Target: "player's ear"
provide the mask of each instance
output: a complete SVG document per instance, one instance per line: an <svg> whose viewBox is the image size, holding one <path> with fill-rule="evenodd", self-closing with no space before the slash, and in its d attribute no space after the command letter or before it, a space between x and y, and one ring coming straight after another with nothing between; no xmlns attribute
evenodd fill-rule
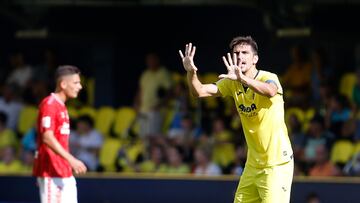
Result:
<svg viewBox="0 0 360 203"><path fill-rule="evenodd" d="M61 79L60 84L61 89L65 89L67 87L67 83L66 80L62 80Z"/></svg>
<svg viewBox="0 0 360 203"><path fill-rule="evenodd" d="M254 55L253 60L253 64L256 64L257 63L259 59L258 55Z"/></svg>

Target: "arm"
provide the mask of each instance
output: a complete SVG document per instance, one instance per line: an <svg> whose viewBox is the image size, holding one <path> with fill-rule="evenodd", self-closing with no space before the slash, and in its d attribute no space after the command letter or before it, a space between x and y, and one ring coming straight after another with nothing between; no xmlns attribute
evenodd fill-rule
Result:
<svg viewBox="0 0 360 203"><path fill-rule="evenodd" d="M228 52L228 57L223 57L223 59L224 63L228 70L228 74L222 74L218 77L223 78L227 78L229 79L238 81L244 85L247 86L257 93L263 95L263 96L272 97L276 95L278 90L278 88L275 82L270 80L265 82L259 81L246 76L242 73L241 68L238 66L236 58L236 54L233 54L233 58Z"/></svg>
<svg viewBox="0 0 360 203"><path fill-rule="evenodd" d="M50 148L56 153L58 154L66 160L67 160L75 172L76 174L85 173L86 171L87 170L85 165L79 160L74 157L62 147L55 137L53 131L49 130L47 130L42 136L42 141Z"/></svg>
<svg viewBox="0 0 360 203"><path fill-rule="evenodd" d="M263 95L263 96L272 97L276 95L278 90L278 88L276 84L272 81L268 81L264 82L252 79L243 75L241 77L241 83L247 86L253 90L257 93Z"/></svg>
<svg viewBox="0 0 360 203"><path fill-rule="evenodd" d="M196 71L187 71L187 79L192 95L196 97L202 97L217 96L221 96L221 94L218 88L215 84L202 84L198 78Z"/></svg>
<svg viewBox="0 0 360 203"><path fill-rule="evenodd" d="M198 78L197 73L197 68L194 63L193 58L195 54L196 49L195 45L193 48L191 43L188 44L186 44L185 55L185 57L179 49L179 53L182 59L183 65L185 69L187 72L187 79L190 90L193 96L198 97L220 96L222 95L215 84L202 84Z"/></svg>

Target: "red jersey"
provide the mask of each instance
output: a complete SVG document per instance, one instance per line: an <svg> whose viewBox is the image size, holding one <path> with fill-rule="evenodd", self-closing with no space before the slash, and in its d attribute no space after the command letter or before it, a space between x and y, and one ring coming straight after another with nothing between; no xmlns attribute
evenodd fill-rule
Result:
<svg viewBox="0 0 360 203"><path fill-rule="evenodd" d="M34 165L33 170L33 175L39 177L68 177L72 176L72 169L70 165L67 160L66 160L56 153L42 141L42 135L48 130L53 131L55 137L60 144L65 150L69 151L69 141L70 129L69 118L67 110L65 104L53 93L44 99L43 99L39 106L39 111L37 123L37 130L38 134L37 139L37 151L35 155Z"/></svg>

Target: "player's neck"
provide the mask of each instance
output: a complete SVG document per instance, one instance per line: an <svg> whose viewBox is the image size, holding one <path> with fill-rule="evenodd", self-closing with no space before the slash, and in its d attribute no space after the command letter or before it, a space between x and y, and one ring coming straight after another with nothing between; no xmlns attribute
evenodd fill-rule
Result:
<svg viewBox="0 0 360 203"><path fill-rule="evenodd" d="M244 75L250 78L255 79L256 75L257 77L258 72L257 68L255 66L253 67L246 72L245 73Z"/></svg>
<svg viewBox="0 0 360 203"><path fill-rule="evenodd" d="M66 102L67 98L65 94L63 94L65 93L61 91L57 91L54 93L56 97L62 101L64 104Z"/></svg>

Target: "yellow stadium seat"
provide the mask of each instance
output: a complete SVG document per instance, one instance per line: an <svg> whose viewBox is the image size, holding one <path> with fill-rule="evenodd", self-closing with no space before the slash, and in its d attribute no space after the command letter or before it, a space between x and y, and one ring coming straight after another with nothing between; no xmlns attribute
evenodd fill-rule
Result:
<svg viewBox="0 0 360 203"><path fill-rule="evenodd" d="M236 156L235 152L235 148L234 144L230 143L223 143L225 144L216 145L213 150L213 155L212 160L216 163L220 165L221 167L225 167L227 166L235 160L235 156Z"/></svg>
<svg viewBox="0 0 360 203"><path fill-rule="evenodd" d="M170 128L176 112L173 108L166 108L164 111L164 116L165 114L163 122L162 131L165 133L167 133Z"/></svg>
<svg viewBox="0 0 360 203"><path fill-rule="evenodd" d="M356 84L357 78L356 73L354 72L350 72L345 74L340 78L339 91L340 93L346 96L350 100L348 101L352 101L353 97L353 89Z"/></svg>
<svg viewBox="0 0 360 203"><path fill-rule="evenodd" d="M145 152L145 147L144 143L140 140L137 140L137 141L129 146L128 146L126 151L128 159L132 162L135 163L137 158L143 153Z"/></svg>
<svg viewBox="0 0 360 203"><path fill-rule="evenodd" d="M97 114L97 110L94 108L90 106L85 106L81 107L78 111L78 116L88 115L89 116L95 121L96 119Z"/></svg>
<svg viewBox="0 0 360 203"><path fill-rule="evenodd" d="M109 106L103 106L98 109L97 114L95 121L95 127L101 134L105 136L109 135L111 128L115 119L115 109Z"/></svg>
<svg viewBox="0 0 360 203"><path fill-rule="evenodd" d="M213 161L223 167L227 166L235 160L235 145L231 142L233 135L230 131L222 131L224 132L214 134L215 146L214 144L212 159Z"/></svg>
<svg viewBox="0 0 360 203"><path fill-rule="evenodd" d="M104 143L101 149L100 148L99 158L99 162L106 172L114 172L116 169L115 165L119 149L120 149L121 145L121 143L119 139L110 137L106 137L108 138L105 138Z"/></svg>
<svg viewBox="0 0 360 203"><path fill-rule="evenodd" d="M353 155L354 155L360 152L360 141L357 141L354 145L354 151Z"/></svg>
<svg viewBox="0 0 360 203"><path fill-rule="evenodd" d="M37 119L38 110L35 106L29 105L24 107L23 108L20 112L19 118L18 121L17 129L20 134L23 135L31 128L34 127Z"/></svg>
<svg viewBox="0 0 360 203"><path fill-rule="evenodd" d="M172 72L171 75L172 79L175 83L176 84L182 82L186 82L186 74L182 74L178 72Z"/></svg>
<svg viewBox="0 0 360 203"><path fill-rule="evenodd" d="M303 132L306 132L308 129L310 122L314 117L316 113L316 112L315 108L311 108L307 109L304 113L304 119L302 124L302 128Z"/></svg>
<svg viewBox="0 0 360 203"><path fill-rule="evenodd" d="M117 110L116 114L113 128L113 132L118 136L123 138L127 136L127 131L128 133L129 128L131 128L135 121L136 117L136 110L131 107L121 107Z"/></svg>
<svg viewBox="0 0 360 203"><path fill-rule="evenodd" d="M333 163L340 163L344 164L353 156L354 152L354 145L351 141L347 140L339 140L335 142L331 150L330 159Z"/></svg>
<svg viewBox="0 0 360 203"><path fill-rule="evenodd" d="M304 122L305 117L305 113L301 108L297 107L291 107L285 110L285 118L286 122L289 122L291 115L293 115L294 114L302 124L303 120Z"/></svg>
<svg viewBox="0 0 360 203"><path fill-rule="evenodd" d="M294 115L295 115L301 124L303 126L305 119L305 113L301 108L297 107L291 107L285 110L285 121L288 127L290 132L291 132L292 129L291 129L289 125L291 116Z"/></svg>

